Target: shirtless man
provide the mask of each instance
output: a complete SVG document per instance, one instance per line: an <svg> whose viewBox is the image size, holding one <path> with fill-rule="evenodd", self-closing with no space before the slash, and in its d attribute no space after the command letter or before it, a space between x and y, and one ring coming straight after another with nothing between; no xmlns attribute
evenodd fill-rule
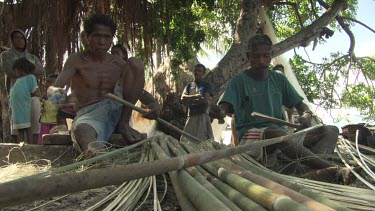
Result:
<svg viewBox="0 0 375 211"><path fill-rule="evenodd" d="M71 82L71 87L76 96L76 104L77 114L72 126L72 140L79 145L81 149L85 151L87 157L95 156L95 150L102 147L102 144L108 141L111 135L117 126L117 131L122 134L127 143L131 144L146 138L146 134L142 134L130 127L129 122L132 110L112 100L105 98L105 94L112 93L134 104L138 100L142 93L144 85L144 66L140 60L135 58L129 58L126 62L117 56L114 56L108 53L114 35L116 30L116 25L109 16L95 14L84 21L84 29L88 38L88 46L87 50L71 55L68 58L61 73L54 84L55 86L62 87ZM151 111L144 117L153 118L158 116L151 107Z"/></svg>

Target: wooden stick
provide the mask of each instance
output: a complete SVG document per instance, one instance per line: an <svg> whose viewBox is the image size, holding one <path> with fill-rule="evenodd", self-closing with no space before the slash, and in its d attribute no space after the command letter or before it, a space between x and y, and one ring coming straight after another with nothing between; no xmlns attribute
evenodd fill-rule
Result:
<svg viewBox="0 0 375 211"><path fill-rule="evenodd" d="M199 143L204 141L206 140L202 140L190 134L183 131L177 127L164 120L160 118L157 118L156 121L163 124L181 134ZM146 114L147 112L144 110L136 106L131 103L120 98L110 93L106 94L105 96L108 98L115 100L115 101L120 103L131 108L136 111L142 114Z"/></svg>
<svg viewBox="0 0 375 211"><path fill-rule="evenodd" d="M256 118L262 119L268 121L281 124L295 128L298 128L299 126L298 124L294 124L283 120L271 117L257 112L253 112L250 114Z"/></svg>

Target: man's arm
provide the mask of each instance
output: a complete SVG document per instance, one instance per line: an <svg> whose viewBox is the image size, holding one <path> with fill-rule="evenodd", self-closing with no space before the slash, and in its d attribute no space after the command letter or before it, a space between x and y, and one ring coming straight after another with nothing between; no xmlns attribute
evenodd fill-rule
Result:
<svg viewBox="0 0 375 211"><path fill-rule="evenodd" d="M295 107L300 115L301 129L310 127L311 126L312 112L306 104L301 101L301 102L295 105Z"/></svg>
<svg viewBox="0 0 375 211"><path fill-rule="evenodd" d="M198 101L204 98L203 97L201 94L197 94L189 95L188 92L188 86L189 86L188 84L185 88L183 94L182 92L181 101L184 105L186 105L193 102L194 101Z"/></svg>
<svg viewBox="0 0 375 211"><path fill-rule="evenodd" d="M66 85L68 85L71 79L74 75L76 73L76 69L74 67L75 57L78 55L71 55L67 60L64 65L64 67L61 73L60 73L53 86L58 87L63 87Z"/></svg>
<svg viewBox="0 0 375 211"><path fill-rule="evenodd" d="M154 97L151 94L145 90L143 90L143 92L140 98L139 99L141 103L147 106L150 110L149 112L141 116L145 117L143 118L151 119L155 119L159 116L161 109L161 107Z"/></svg>

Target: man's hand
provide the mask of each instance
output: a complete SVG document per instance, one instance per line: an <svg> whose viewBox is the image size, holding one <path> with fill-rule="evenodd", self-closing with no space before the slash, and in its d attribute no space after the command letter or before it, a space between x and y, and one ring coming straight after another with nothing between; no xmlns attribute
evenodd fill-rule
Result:
<svg viewBox="0 0 375 211"><path fill-rule="evenodd" d="M161 107L158 102L155 101L148 105L146 106L151 110L147 113L142 115L142 117L149 119L154 119L158 118L161 110Z"/></svg>
<svg viewBox="0 0 375 211"><path fill-rule="evenodd" d="M300 128L297 129L301 130L299 129L304 129L309 127L311 126L312 114L311 112L304 112L300 117Z"/></svg>

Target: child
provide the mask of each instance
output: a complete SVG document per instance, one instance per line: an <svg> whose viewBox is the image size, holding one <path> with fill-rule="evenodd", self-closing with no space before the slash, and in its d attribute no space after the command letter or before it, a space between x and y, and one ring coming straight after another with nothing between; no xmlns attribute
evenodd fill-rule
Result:
<svg viewBox="0 0 375 211"><path fill-rule="evenodd" d="M23 141L30 144L35 144L32 137L30 117L31 113L31 96L39 96L39 91L36 78L32 73L34 72L35 68L34 64L33 64L25 58L20 58L13 63L13 69L16 73L17 79L14 85L11 89L10 94L10 101L12 113L13 121L13 128L18 130L17 141L19 143Z"/></svg>
<svg viewBox="0 0 375 211"><path fill-rule="evenodd" d="M58 111L63 108L73 107L72 103L65 104L65 96L62 88L59 88L51 86L47 88L47 96L43 99L42 100L42 108L40 120L41 126L41 131L39 135L38 144L43 144L42 138L44 134L49 134L51 130L51 129L60 124L58 120Z"/></svg>

